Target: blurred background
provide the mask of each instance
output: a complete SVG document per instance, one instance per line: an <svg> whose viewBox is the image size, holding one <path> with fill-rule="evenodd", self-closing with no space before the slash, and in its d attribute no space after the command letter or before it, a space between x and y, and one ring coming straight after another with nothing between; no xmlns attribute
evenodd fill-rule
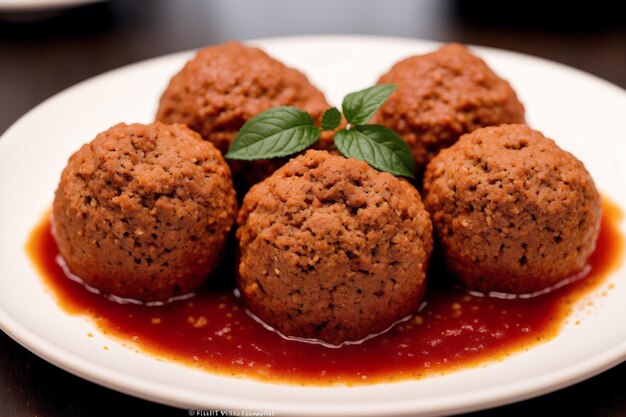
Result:
<svg viewBox="0 0 626 417"><path fill-rule="evenodd" d="M317 0L309 2L290 0L112 0L108 1L70 0L0 0L0 134L28 110L50 96L78 82L111 69L148 58L230 40L303 34L340 33L396 36L458 42L502 48L542 57L576 67L626 88L626 25L622 2L611 1L575 2L551 0L521 2L442 0ZM187 410L178 410L135 399L92 384L66 373L31 354L0 332L0 416L102 416L120 413L151 416L164 415L187 415ZM626 416L626 363L590 380L552 394L517 404L474 414L480 416L570 415L575 416Z"/></svg>
<svg viewBox="0 0 626 417"><path fill-rule="evenodd" d="M38 6L80 2L80 0L0 0L0 132L33 106L53 94L77 82L110 69L155 56L235 39L303 34L340 33L386 35L452 41L503 48L543 57L585 70L621 86L626 87L626 45L625 14L620 12L621 2L598 0L591 2L573 2L553 0L538 0L511 3L504 11L503 2L488 0L477 1L449 0L386 0L374 1L352 0L317 0L309 2L289 0L185 0L111 0L69 10L59 9L36 11ZM23 4L21 12L14 11Z"/></svg>

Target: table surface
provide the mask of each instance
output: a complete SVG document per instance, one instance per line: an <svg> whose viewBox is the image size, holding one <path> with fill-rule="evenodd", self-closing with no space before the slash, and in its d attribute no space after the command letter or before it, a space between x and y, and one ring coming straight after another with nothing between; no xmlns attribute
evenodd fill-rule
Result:
<svg viewBox="0 0 626 417"><path fill-rule="evenodd" d="M235 39L302 34L343 33L402 36L491 46L536 55L582 69L626 88L626 28L623 15L617 8L620 2L596 0L592 7L561 2L526 1L513 13L501 14L496 1L468 2L448 0L388 0L364 2L360 0L316 0L313 4L283 0L225 0L205 1L114 0L89 6L46 14L0 14L0 134L29 109L50 96L80 81L113 68L155 56ZM101 416L119 414L151 416L164 415L187 415L187 410L180 410L137 399L90 383L63 371L37 357L0 332L0 416ZM554 415L611 417L626 416L626 362L593 378L563 390L519 403L470 414L474 416L500 416Z"/></svg>

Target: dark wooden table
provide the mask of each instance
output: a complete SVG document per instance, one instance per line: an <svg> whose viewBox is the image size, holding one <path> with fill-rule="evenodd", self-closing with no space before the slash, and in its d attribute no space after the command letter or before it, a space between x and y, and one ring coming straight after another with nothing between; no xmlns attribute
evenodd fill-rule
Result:
<svg viewBox="0 0 626 417"><path fill-rule="evenodd" d="M574 66L606 79L622 87L626 87L626 33L623 14L618 12L619 3L599 0L580 6L563 1L528 1L504 8L499 1L476 2L389 0L367 2L360 0L298 2L291 0L271 1L245 0L193 1L119 0L62 12L52 16L32 16L0 15L0 134L25 112L46 98L77 82L113 68L155 56L235 39L301 34L330 33L346 33L402 36L485 45L528 53ZM163 415L184 416L188 412L136 399L82 380L43 361L0 332L0 416L105 416L117 414L151 416ZM626 362L612 369L577 385L528 401L472 414L476 416L528 416L533 415L626 417Z"/></svg>

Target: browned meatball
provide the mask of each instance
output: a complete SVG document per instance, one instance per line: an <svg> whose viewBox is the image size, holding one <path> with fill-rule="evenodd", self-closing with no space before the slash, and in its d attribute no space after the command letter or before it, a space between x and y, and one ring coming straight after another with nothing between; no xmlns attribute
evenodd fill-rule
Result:
<svg viewBox="0 0 626 417"><path fill-rule="evenodd" d="M453 146L440 152L428 165L424 179L424 202L432 217L449 269L461 279L469 288L485 292L530 293L546 288L584 269L587 260L594 250L599 231L600 217L600 197L590 176L581 162L569 153L562 150L550 139L524 125L502 125L498 127L482 128L464 136Z"/></svg>
<svg viewBox="0 0 626 417"><path fill-rule="evenodd" d="M240 255L238 270L238 285L250 310L285 335L317 339L334 344L361 339L371 334L382 331L401 318L415 311L419 305L425 284L425 273L432 248L432 225L416 189L405 180L375 170L364 162L333 155L323 151L311 150L289 162L267 179L253 187L247 195L238 216Z"/></svg>
<svg viewBox="0 0 626 417"><path fill-rule="evenodd" d="M398 133L410 146L416 162L416 173L420 174L430 159L438 153L440 149L450 146L463 134L485 126L507 123L524 123L524 108L509 83L499 77L487 66L483 60L471 54L464 46L457 44L449 44L432 53L410 57L394 65L391 70L380 78L379 83L397 84L398 88L375 116L373 122L387 126Z"/></svg>
<svg viewBox="0 0 626 417"><path fill-rule="evenodd" d="M70 271L92 286L105 293L146 301L162 300L191 291L200 285L215 268L236 214L236 200L229 169L218 150L184 125L119 124L102 133L70 157L56 192L53 208L54 235L61 254Z"/></svg>
<svg viewBox="0 0 626 417"><path fill-rule="evenodd" d="M204 48L173 77L161 98L156 120L168 123L183 123L201 134L204 139L214 143L224 155L244 123L260 112L278 106L293 106L307 111L318 121L329 106L323 94L310 83L304 74L281 63L259 49L245 46L239 43L228 43L221 45ZM228 161L234 174L249 185L260 181L288 160L284 158L252 162Z"/></svg>

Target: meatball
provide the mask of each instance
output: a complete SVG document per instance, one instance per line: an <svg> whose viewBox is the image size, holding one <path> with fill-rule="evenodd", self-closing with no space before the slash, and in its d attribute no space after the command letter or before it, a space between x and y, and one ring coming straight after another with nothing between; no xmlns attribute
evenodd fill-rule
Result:
<svg viewBox="0 0 626 417"><path fill-rule="evenodd" d="M484 292L500 292L520 294L539 291L582 271L595 248L600 222L600 197L592 179L582 163L569 153L562 150L550 139L524 125L502 125L497 127L482 128L464 136L454 145L442 151L428 164L424 178L424 202L431 215L448 267L468 288Z"/></svg>
<svg viewBox="0 0 626 417"><path fill-rule="evenodd" d="M410 57L394 65L391 70L380 78L379 83L397 84L398 88L375 116L372 122L384 125L397 132L409 145L416 162L416 173L420 174L430 159L436 155L440 149L450 146L463 134L485 126L507 123L524 123L524 107L518 100L514 91L507 81L500 78L488 67L483 60L471 54L464 46L457 44L449 44L432 53Z"/></svg>
<svg viewBox="0 0 626 417"><path fill-rule="evenodd" d="M144 301L164 300L195 290L218 265L220 255L236 215L236 199L229 168L216 148L184 125L150 124L119 124L102 133L71 156L56 191L53 207L53 229L58 248L69 270L89 285L107 294Z"/></svg>
<svg viewBox="0 0 626 417"><path fill-rule="evenodd" d="M168 123L183 123L201 134L203 138L215 144L222 153L226 153L242 125L258 113L277 106L293 106L307 111L319 122L324 111L330 107L322 93L310 83L304 74L281 63L259 49L245 46L238 42L204 48L173 77L161 98L156 120ZM230 160L229 164L235 176L246 185L251 185L265 178L289 159L282 158L270 160L247 162ZM331 141L325 134L326 142Z"/></svg>
<svg viewBox="0 0 626 417"><path fill-rule="evenodd" d="M323 151L309 150L305 154L293 159L264 181L254 186L246 196L238 216L240 257L237 280L242 296L250 310L264 321L285 335L316 339L333 344L357 340L382 331L418 308L425 286L425 274L432 248L432 225L417 190L405 180L375 170L364 162L333 155Z"/></svg>

